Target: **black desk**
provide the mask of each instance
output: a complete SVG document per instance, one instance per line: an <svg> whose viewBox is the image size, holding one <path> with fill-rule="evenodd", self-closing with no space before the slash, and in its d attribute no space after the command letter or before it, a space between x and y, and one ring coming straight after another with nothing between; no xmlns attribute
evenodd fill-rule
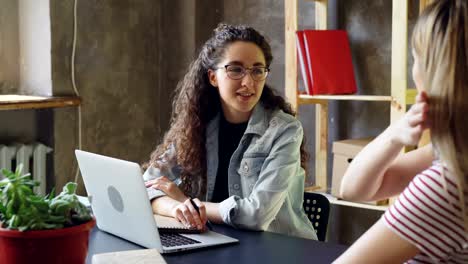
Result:
<svg viewBox="0 0 468 264"><path fill-rule="evenodd" d="M215 225L214 231L239 239L239 243L199 249L163 255L167 263L201 263L205 264L212 263L237 263L309 263L330 263L346 250L346 246L286 236L268 232L257 232L253 231L237 230L227 226ZM142 249L142 247L107 233L94 228L90 234L89 249L87 259L87 263L91 263L92 254L128 250Z"/></svg>

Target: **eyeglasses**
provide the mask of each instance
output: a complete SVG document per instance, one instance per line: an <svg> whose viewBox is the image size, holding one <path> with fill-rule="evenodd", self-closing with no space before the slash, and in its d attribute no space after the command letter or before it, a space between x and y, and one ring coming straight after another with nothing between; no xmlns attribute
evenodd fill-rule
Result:
<svg viewBox="0 0 468 264"><path fill-rule="evenodd" d="M261 81L265 80L269 73L270 69L264 66L256 66L249 68L244 68L243 66L237 65L225 65L224 67L226 71L228 77L234 80L239 80L245 77L248 71L250 75L254 81Z"/></svg>

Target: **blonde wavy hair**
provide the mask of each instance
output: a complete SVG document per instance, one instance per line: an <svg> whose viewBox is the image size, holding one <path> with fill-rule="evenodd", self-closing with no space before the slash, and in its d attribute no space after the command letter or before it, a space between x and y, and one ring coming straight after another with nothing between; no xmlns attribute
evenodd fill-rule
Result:
<svg viewBox="0 0 468 264"><path fill-rule="evenodd" d="M432 143L439 156L440 160L446 165L447 169L457 177L458 193L466 230L468 230L468 218L464 191L467 191L468 171L468 140L466 124L468 123L468 9L466 0L441 0L434 2L426 8L419 18L413 31L412 44L414 50L419 59L419 66L422 72L423 86L428 94L429 110L429 121Z"/></svg>

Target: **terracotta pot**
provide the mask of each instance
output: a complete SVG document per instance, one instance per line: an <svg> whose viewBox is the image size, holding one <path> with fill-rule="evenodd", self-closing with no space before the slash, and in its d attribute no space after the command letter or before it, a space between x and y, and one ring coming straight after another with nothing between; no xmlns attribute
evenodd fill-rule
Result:
<svg viewBox="0 0 468 264"><path fill-rule="evenodd" d="M0 227L0 264L15 263L21 264L25 263L47 263L60 264L65 263L70 264L74 263L81 264L85 263L88 247L89 234L91 229L95 226L96 221L94 219L83 224L76 226L60 229L47 230L27 231L23 232L15 230L4 229Z"/></svg>

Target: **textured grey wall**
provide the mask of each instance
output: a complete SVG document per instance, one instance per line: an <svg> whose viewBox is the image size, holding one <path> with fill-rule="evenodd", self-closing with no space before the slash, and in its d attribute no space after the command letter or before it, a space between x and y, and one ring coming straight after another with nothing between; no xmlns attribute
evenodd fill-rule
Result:
<svg viewBox="0 0 468 264"><path fill-rule="evenodd" d="M161 14L158 27L158 31L159 41L157 46L160 56L157 64L159 68L161 78L158 79L159 87L159 98L164 99L160 102L164 104L165 110L160 116L161 138L169 126L171 106L170 101L173 96L173 92L179 80L184 73L195 53L195 5L195 1L171 0L160 1ZM161 141L154 141L150 143L154 146Z"/></svg>
<svg viewBox="0 0 468 264"><path fill-rule="evenodd" d="M160 141L169 124L173 92L177 84L196 54L197 44L205 41L211 30L219 21L220 11L211 13L218 4L211 1L197 1L169 0L149 2L141 1L78 1L78 34L76 57L76 83L83 101L82 105L83 129L82 127L83 149L141 163L147 160L151 151ZM72 17L73 0L53 1L51 7L53 87L56 95L73 93L70 75L70 58L73 22ZM54 133L55 181L57 187L72 179L75 165L73 151L77 143L77 109L70 108L55 111Z"/></svg>
<svg viewBox="0 0 468 264"><path fill-rule="evenodd" d="M167 128L170 120L171 100L175 87L195 54L197 37L207 35L207 27L212 28L213 20L220 21L214 16L203 13L209 1L192 2L167 0L150 3L146 1L102 1L98 2L80 1L78 5L78 35L76 57L76 83L83 101L82 108L83 126L82 131L83 149L138 162L143 162L147 160L151 151L160 140ZM70 58L73 22L72 18L73 0L53 1L51 7L53 86L56 95L73 93L70 74ZM54 134L55 138L55 163L56 187L61 186L65 182L73 179L74 158L73 151L77 143L77 131L76 108L55 110Z"/></svg>
<svg viewBox="0 0 468 264"><path fill-rule="evenodd" d="M37 129L36 128L36 116L34 110L15 110L13 111L0 111L0 144L8 144L16 142L33 142L36 138Z"/></svg>
<svg viewBox="0 0 468 264"><path fill-rule="evenodd" d="M159 95L163 100L165 111L160 118L160 123L162 134L168 129L170 120L171 103L170 99L174 96L173 92L178 83L187 71L190 63L195 59L198 54L198 50L211 34L212 30L221 20L221 13L222 1L202 0L193 1L179 0L160 0L162 13L160 20L159 32L160 40L158 44L160 52L160 60L158 64L161 77L159 81L160 93Z"/></svg>
<svg viewBox="0 0 468 264"><path fill-rule="evenodd" d="M161 135L160 118L170 111L168 99L159 95L163 89L172 90L172 87L159 88L159 68L161 49L158 43L163 36L160 32L160 5L158 1L78 1L78 32L76 60L76 83L83 101L82 106L83 127L82 131L83 149L137 162L141 162L147 159L151 150ZM53 73L54 94L72 94L70 79L70 56L72 40L72 1L54 1L51 6ZM72 167L74 162L73 150L76 145L76 109L63 109L55 112L55 152L55 164L56 186L61 186L66 181L73 179Z"/></svg>

